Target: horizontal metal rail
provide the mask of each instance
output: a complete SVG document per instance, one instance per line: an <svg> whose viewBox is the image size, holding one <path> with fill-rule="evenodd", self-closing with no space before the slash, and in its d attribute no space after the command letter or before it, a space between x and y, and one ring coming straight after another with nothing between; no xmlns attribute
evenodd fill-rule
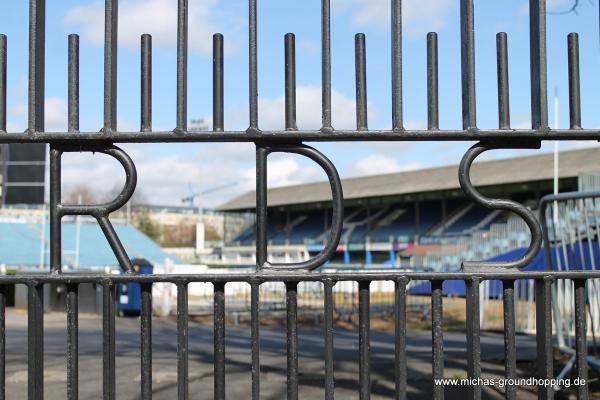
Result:
<svg viewBox="0 0 600 400"><path fill-rule="evenodd" d="M342 273L289 273L280 271L276 273L218 274L154 275L139 275L129 274L113 275L99 274L95 275L62 273L58 275L22 275L0 276L0 284L27 284L50 283L78 284L85 283L104 283L108 282L121 283L135 282L144 283L164 283L183 284L193 282L223 283L230 282L245 282L252 283L298 281L302 282L325 281L375 281L400 279L409 280L444 281L468 281L474 279L484 280L525 279L595 279L600 278L600 271L573 271L567 272L545 271L494 270L490 272L368 272Z"/></svg>
<svg viewBox="0 0 600 400"><path fill-rule="evenodd" d="M508 142L522 141L528 143L532 140L561 140L565 141L600 140L600 130L596 129L524 130L468 129L470 130L404 130L400 131L382 130L361 131L347 130L338 130L330 132L324 132L319 130L295 131L278 130L257 132L253 131L196 131L182 132L168 131L107 133L103 132L89 132L67 133L62 132L12 133L0 133L0 143L49 143L66 141L73 144L88 143L95 144L118 143L154 143L207 142L266 142L270 143L291 142L382 141L468 141L499 140L503 143Z"/></svg>

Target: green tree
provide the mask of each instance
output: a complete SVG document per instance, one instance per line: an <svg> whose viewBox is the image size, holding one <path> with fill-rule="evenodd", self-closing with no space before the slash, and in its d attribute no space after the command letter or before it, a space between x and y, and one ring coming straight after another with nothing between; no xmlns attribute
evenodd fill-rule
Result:
<svg viewBox="0 0 600 400"><path fill-rule="evenodd" d="M147 236L154 240L154 241L158 241L159 237L159 231L157 226L152 220L147 212L141 212L136 218L134 224L135 227Z"/></svg>

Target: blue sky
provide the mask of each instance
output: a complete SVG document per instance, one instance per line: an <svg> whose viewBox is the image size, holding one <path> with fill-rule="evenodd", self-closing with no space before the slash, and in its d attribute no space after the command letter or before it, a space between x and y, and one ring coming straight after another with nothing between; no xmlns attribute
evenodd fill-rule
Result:
<svg viewBox="0 0 600 400"><path fill-rule="evenodd" d="M297 35L298 125L302 130L320 127L320 1L259 1L259 116L263 130L284 127L284 104L283 35L289 31ZM189 194L189 186L198 191L234 181L237 186L202 198L203 206L213 206L254 187L254 146L246 144L154 144L125 146L139 166L139 189L151 203L180 204L180 198ZM351 128L355 125L354 92L354 33L365 32L367 40L369 126L373 129L388 129L391 125L389 0L332 0L333 123L336 128ZM247 0L190 0L188 117L209 119L212 112L212 34L219 31L225 35L225 128L233 131L247 128ZM67 34L81 34L81 130L99 131L102 119L103 0L48 0L47 4L46 91L46 130L66 130L67 61ZM169 130L175 126L176 0L120 0L118 107L119 129L125 131L139 130L139 37L143 32L154 35L154 129ZM426 126L426 83L425 34L431 30L439 33L440 93L440 124L442 129L461 128L459 0L405 0L403 50L404 124L412 129ZM478 126L485 129L497 126L495 36L500 30L509 33L509 66L512 127L528 128L530 119L528 1L506 0L501 2L475 1L477 97ZM548 86L551 96L556 89L560 103L560 127L568 127L566 36L571 31L579 32L582 87L582 118L584 127L600 127L600 115L595 110L600 84L599 65L598 2L583 0L577 14L548 15ZM443 165L457 162L469 143L414 143L320 144L316 146L334 161L344 177ZM0 19L0 29L9 39L8 118L10 131L25 130L26 120L28 5L24 0L4 3ZM122 181L117 163L104 156L66 155L64 170L65 191L79 184L98 183L110 188ZM323 179L325 174L302 157L279 155L270 158L269 184L280 185ZM568 9L572 0L548 0L550 12ZM515 156L524 151L498 151L487 157ZM583 143L562 144L563 149L587 145ZM555 119L550 98L550 120ZM541 151L552 149L549 142Z"/></svg>

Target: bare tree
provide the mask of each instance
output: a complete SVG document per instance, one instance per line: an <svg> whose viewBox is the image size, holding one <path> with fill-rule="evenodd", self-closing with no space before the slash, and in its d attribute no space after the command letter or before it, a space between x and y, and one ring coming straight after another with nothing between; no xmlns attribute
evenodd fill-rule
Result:
<svg viewBox="0 0 600 400"><path fill-rule="evenodd" d="M84 184L80 184L73 187L68 190L66 196L63 197L63 202L71 204L97 204L98 199L93 189L88 186Z"/></svg>
<svg viewBox="0 0 600 400"><path fill-rule="evenodd" d="M183 221L175 226L164 226L161 228L163 236L160 244L167 247L189 247L194 246L196 238L196 225L187 221Z"/></svg>
<svg viewBox="0 0 600 400"><path fill-rule="evenodd" d="M134 222L134 226L143 233L155 241L159 241L161 233L158 225L154 222L152 220L147 212L143 212L145 213L140 213L135 217Z"/></svg>
<svg viewBox="0 0 600 400"><path fill-rule="evenodd" d="M571 5L563 10L555 11L548 11L547 14L558 15L564 15L572 13L577 14L578 14L578 10L581 5L582 5L582 1L580 0L572 0ZM590 0L589 1L590 5L594 3Z"/></svg>
<svg viewBox="0 0 600 400"><path fill-rule="evenodd" d="M142 189L137 188L134 192L132 196L129 201L133 205L147 204L148 200ZM103 198L104 201L110 201L116 198L123 189L123 185L115 185Z"/></svg>

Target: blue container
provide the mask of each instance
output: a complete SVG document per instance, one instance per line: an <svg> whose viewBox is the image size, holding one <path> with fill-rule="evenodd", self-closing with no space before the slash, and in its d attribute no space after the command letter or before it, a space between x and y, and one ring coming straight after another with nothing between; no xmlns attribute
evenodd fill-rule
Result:
<svg viewBox="0 0 600 400"><path fill-rule="evenodd" d="M117 285L117 310L119 316L132 315L140 315L141 311L141 288L140 284L136 282ZM133 259L132 262L135 272L140 275L151 274L153 273L153 267L151 263L144 259Z"/></svg>

